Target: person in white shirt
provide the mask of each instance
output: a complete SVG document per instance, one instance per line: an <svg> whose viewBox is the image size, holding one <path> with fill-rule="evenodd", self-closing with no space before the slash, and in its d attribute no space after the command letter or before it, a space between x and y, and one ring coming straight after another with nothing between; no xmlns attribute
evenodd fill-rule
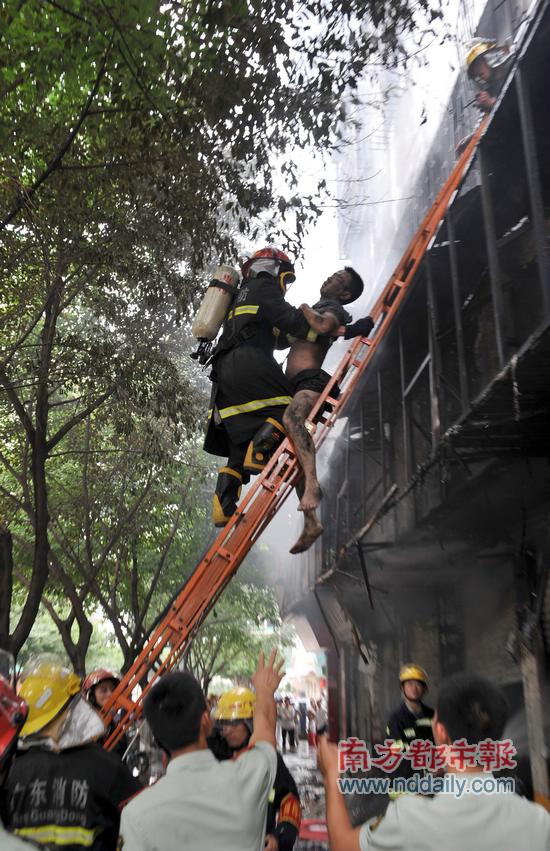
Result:
<svg viewBox="0 0 550 851"><path fill-rule="evenodd" d="M273 695L283 675L282 666L273 651L266 665L262 653L252 681L256 691L256 704L253 721L254 731L247 751L235 760L218 762L208 747L207 740L214 726L198 681L189 673L177 672L164 675L152 689L145 702L144 713L154 736L171 758L166 775L131 801L122 812L119 847L129 851L209 851L222 848L226 851L261 851L264 843L268 797L274 781L277 765L275 745L275 705Z"/></svg>
<svg viewBox="0 0 550 851"><path fill-rule="evenodd" d="M429 797L421 795L403 795L390 803L385 814L353 828L343 798L338 787L338 748L322 737L319 747L319 764L324 776L327 806L327 820L331 851L406 851L463 851L468 848L477 851L517 851L526 847L531 851L550 851L550 815L540 806L526 800L513 792L498 791L491 794L464 793L461 797L442 793ZM487 739L499 741L505 726L507 711L502 691L486 680L465 673L447 679L441 686L433 726L435 745L450 745L464 738L468 744L478 744ZM472 782L493 777L491 773L482 771L479 765L458 769L456 752L448 748L446 773L455 775L457 780Z"/></svg>

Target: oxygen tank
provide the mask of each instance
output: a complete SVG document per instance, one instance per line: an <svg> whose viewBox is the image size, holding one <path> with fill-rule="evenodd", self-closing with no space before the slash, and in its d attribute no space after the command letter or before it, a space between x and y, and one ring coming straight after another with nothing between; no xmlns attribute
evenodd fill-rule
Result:
<svg viewBox="0 0 550 851"><path fill-rule="evenodd" d="M221 265L216 268L195 319L192 328L192 334L201 343L214 340L218 333L227 315L234 296L238 290L239 274L235 269L226 265Z"/></svg>

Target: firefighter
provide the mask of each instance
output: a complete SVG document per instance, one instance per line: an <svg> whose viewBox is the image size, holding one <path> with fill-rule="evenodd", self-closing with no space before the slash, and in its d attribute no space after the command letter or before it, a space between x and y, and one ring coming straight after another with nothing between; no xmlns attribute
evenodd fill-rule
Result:
<svg viewBox="0 0 550 851"><path fill-rule="evenodd" d="M219 760L234 759L247 750L253 730L253 718L256 700L255 695L250 689L240 687L230 690L221 696L216 711L217 731L208 740L209 747ZM277 770L272 791L269 797L264 851L291 851L298 836L301 817L300 801L296 784L281 755L277 751Z"/></svg>
<svg viewBox="0 0 550 851"><path fill-rule="evenodd" d="M426 672L423 668L415 663L407 663L400 668L399 679L403 698L399 707L390 716L386 730L387 737L392 739L405 752L413 740L418 739L428 740L433 743L432 720L435 711L421 701L428 689L428 680Z"/></svg>
<svg viewBox="0 0 550 851"><path fill-rule="evenodd" d="M117 756L104 750L97 742L105 734L105 727L98 713L82 696L80 678L65 668L59 659L41 656L30 661L22 677L20 696L28 705L28 715L20 735L19 749L7 782L9 828L23 838L28 838L51 849L59 847L69 851L114 851L117 842L120 806L142 788Z"/></svg>
<svg viewBox="0 0 550 851"><path fill-rule="evenodd" d="M7 660L8 655L5 651L0 650L0 697L0 795L1 793L15 753L19 732L25 721L28 711L26 703L16 693L5 673L2 663ZM3 851L30 851L30 844L7 833L4 828L2 818L0 818L0 846ZM11 662L6 666L12 668Z"/></svg>
<svg viewBox="0 0 550 851"><path fill-rule="evenodd" d="M224 526L235 511L243 483L247 483L251 475L260 472L285 436L283 414L292 397L291 384L274 358L274 351L279 337L305 339L312 333L303 311L287 304L285 298L286 288L295 278L293 265L287 255L272 246L255 251L242 267L243 281L225 322L220 340L213 353L211 378L213 385L207 432L204 447L210 454L226 456L229 460L219 471L213 504L213 518L215 526Z"/></svg>
<svg viewBox="0 0 550 851"><path fill-rule="evenodd" d="M82 686L82 693L85 699L96 709L101 713L116 688L120 683L120 677L112 671L103 668L92 671L84 680ZM117 754L122 759L128 748L128 743L127 736L123 735L114 747L112 752ZM116 718L113 718L107 726L106 732L101 741L102 745L108 739L114 730L117 723Z"/></svg>
<svg viewBox="0 0 550 851"><path fill-rule="evenodd" d="M286 288L295 278L293 265L288 256L274 247L266 247L255 252L242 268L243 280L223 327L221 338L213 353L211 379L213 384L207 432L204 447L210 454L225 456L229 459L219 471L213 506L213 518L215 526L224 526L234 512L239 498L242 484L264 467L269 457L285 437L285 430L282 421L284 410L291 400L291 386L273 356L276 340L274 327L298 337L307 335L309 327L302 311L287 304L285 300Z"/></svg>
<svg viewBox="0 0 550 851"><path fill-rule="evenodd" d="M506 46L499 46L494 40L485 38L474 38L471 43L465 58L465 66L467 74L478 90L474 101L477 108L483 114L491 112L495 104L510 67L511 57L509 50ZM473 135L469 134L458 142L456 149L457 156L461 155Z"/></svg>
<svg viewBox="0 0 550 851"><path fill-rule="evenodd" d="M475 99L476 105L481 112L486 113L491 111L495 104L509 69L510 65L511 55L508 47L498 45L495 40L484 38L476 38L471 43L465 61L468 76L474 83L479 90Z"/></svg>

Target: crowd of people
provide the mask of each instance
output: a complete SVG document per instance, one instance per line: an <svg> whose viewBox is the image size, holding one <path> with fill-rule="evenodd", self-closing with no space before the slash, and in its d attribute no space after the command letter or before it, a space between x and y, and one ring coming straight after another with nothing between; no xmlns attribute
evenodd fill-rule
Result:
<svg viewBox="0 0 550 851"><path fill-rule="evenodd" d="M16 690L7 676L0 675L0 782L4 828L0 823L1 851L21 851L32 846L53 849L105 851L208 851L220 847L232 851L291 851L300 833L301 807L297 786L278 749L277 726L281 727L281 744L296 748L296 728L304 732L302 705L276 693L284 672L275 650L266 662L262 653L252 680L253 689L238 686L216 699L206 698L195 676L181 670L163 675L152 687L144 700L144 715L152 737L165 756L166 771L155 784L143 788L116 753L106 751L101 745L107 732L98 709L105 692L116 685L117 676L100 673L85 682L54 660L39 658L24 673ZM328 741L325 701L311 700L306 708L309 744L315 744L325 785L327 822L331 851L425 849L452 851L468 847L481 851L529 848L533 851L550 850L550 815L540 806L509 790L499 788L492 794L437 795L409 794L391 801L384 812L356 827L352 824L339 783L342 771L337 745ZM479 676L453 675L440 685L435 710L422 701L429 685L424 668L411 662L400 670L401 703L389 719L388 730L396 747L407 751L420 736L444 747L446 773L469 779L488 775L481 764L459 766L451 744L462 740L470 746L501 739L508 713L501 689Z"/></svg>

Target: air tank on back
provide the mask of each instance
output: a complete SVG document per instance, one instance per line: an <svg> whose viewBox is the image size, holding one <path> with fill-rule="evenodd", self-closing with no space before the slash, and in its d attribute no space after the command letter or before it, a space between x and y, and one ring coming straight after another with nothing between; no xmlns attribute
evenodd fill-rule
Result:
<svg viewBox="0 0 550 851"><path fill-rule="evenodd" d="M227 265L220 265L215 270L193 323L192 333L199 343L198 350L190 355L202 363L208 360L210 349L210 344L216 337L226 317L234 297L238 290L239 274L234 268Z"/></svg>

